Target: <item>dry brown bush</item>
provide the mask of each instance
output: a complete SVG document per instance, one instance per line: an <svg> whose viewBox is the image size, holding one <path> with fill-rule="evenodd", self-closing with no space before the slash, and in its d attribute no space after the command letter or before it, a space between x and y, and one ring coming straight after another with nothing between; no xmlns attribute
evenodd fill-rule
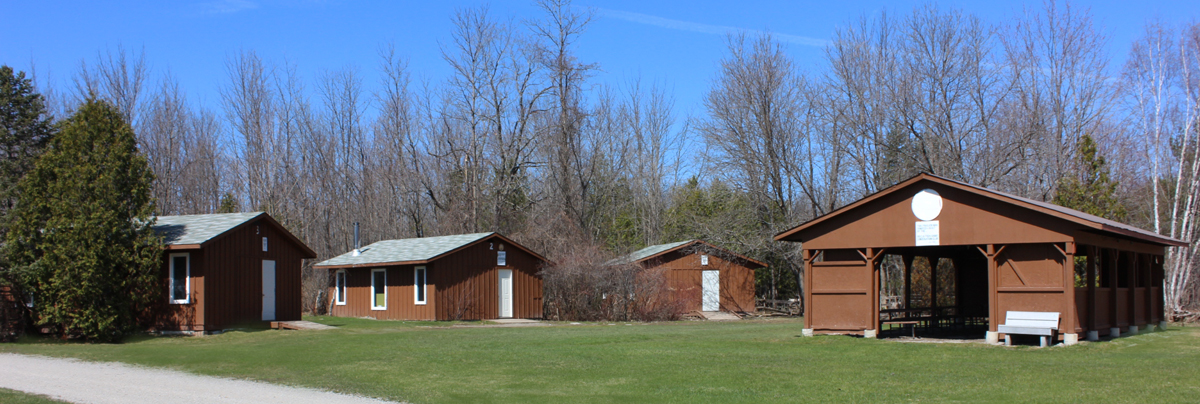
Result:
<svg viewBox="0 0 1200 404"><path fill-rule="evenodd" d="M594 246L583 246L561 255L557 261L546 266L542 272L546 319L554 320L585 321L647 321L678 320L684 312L682 301L668 287L662 270L646 270L635 264L613 262L601 249Z"/></svg>

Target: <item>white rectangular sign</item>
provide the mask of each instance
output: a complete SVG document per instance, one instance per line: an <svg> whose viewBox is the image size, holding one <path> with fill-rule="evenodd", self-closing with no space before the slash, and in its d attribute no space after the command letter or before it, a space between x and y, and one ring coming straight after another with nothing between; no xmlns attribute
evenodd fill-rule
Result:
<svg viewBox="0 0 1200 404"><path fill-rule="evenodd" d="M915 223L915 246L933 246L940 245L940 232L939 221L933 220L935 221L919 221Z"/></svg>

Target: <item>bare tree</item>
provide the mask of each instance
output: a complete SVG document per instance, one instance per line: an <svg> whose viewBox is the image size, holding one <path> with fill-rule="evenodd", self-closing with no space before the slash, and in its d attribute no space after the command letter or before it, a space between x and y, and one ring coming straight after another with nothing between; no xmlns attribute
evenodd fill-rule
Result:
<svg viewBox="0 0 1200 404"><path fill-rule="evenodd" d="M737 250L756 250L775 257L777 265L770 266L771 299L778 299L777 277L789 270L799 279L800 273L785 257L795 248L765 241L778 229L795 222L798 216L793 208L801 188L812 186L803 182L806 176L796 170L800 166L791 160L808 154L804 148L809 144L806 133L809 104L805 94L807 87L806 79L797 72L791 59L783 51L783 47L768 34L752 38L742 33L728 37L728 56L721 62L721 73L704 100L709 116L698 125L698 131L713 150L710 154L715 167L723 171L730 182L739 186L750 198L758 232L757 237L731 244Z"/></svg>
<svg viewBox="0 0 1200 404"><path fill-rule="evenodd" d="M1107 38L1095 28L1088 10L1078 10L1070 4L1047 1L1041 11L1026 11L1013 25L1005 27L1000 37L1004 50L1004 66L1013 77L1014 83L1011 102L1005 104L1001 124L1005 131L1019 137L1023 150L1014 156L1017 164L1007 165L1002 186L1019 194L1042 200L1051 200L1058 180L1069 175L1078 139L1086 134L1107 143L1117 140L1106 136L1103 128L1116 94L1115 88L1105 74L1108 58L1105 52Z"/></svg>
<svg viewBox="0 0 1200 404"><path fill-rule="evenodd" d="M229 83L221 92L225 113L238 142L237 155L239 184L245 188L244 193L248 205L253 209L274 210L272 206L280 200L273 193L276 179L271 164L275 161L276 97L271 88L273 73L253 51L246 51L229 60L227 64Z"/></svg>
<svg viewBox="0 0 1200 404"><path fill-rule="evenodd" d="M610 151L624 145L623 157L628 163L622 165L624 175L628 177L632 198L628 201L635 212L639 226L638 232L642 237L637 244L646 245L667 241L662 239L665 222L664 214L669 204L667 189L677 184L673 183L675 167L680 163L686 129L677 131L671 127L676 123L671 111L673 102L660 86L644 88L640 79L635 79L627 85L622 103L618 106L621 125L620 133L627 137L627 142L619 142L619 136L608 143ZM597 144L593 147L604 148L605 144Z"/></svg>
<svg viewBox="0 0 1200 404"><path fill-rule="evenodd" d="M461 231L475 231L486 229L510 231L520 226L527 208L525 172L533 166L534 134L532 120L544 89L538 83L539 72L529 40L507 24L493 21L484 8L460 11L454 16L455 29L451 46L443 48L443 57L455 72L447 87L445 115L440 117L442 128L434 132L438 137L433 153L441 160L441 164L455 179L451 184L464 198L435 198L437 208L450 212L460 208L465 214L465 220L452 226ZM465 199L465 206L455 207L456 199Z"/></svg>
<svg viewBox="0 0 1200 404"><path fill-rule="evenodd" d="M569 0L543 0L536 3L547 15L546 20L529 24L540 43L540 58L549 82L548 92L551 99L548 106L551 117L547 117L544 136L546 143L547 174L555 198L563 214L573 219L576 226L587 228L595 215L587 206L587 200L593 191L592 184L596 170L596 161L588 155L592 150L586 149L588 139L583 139L587 116L585 109L582 86L596 66L579 62L573 52L578 37L586 28L592 17L589 11L581 13L573 10Z"/></svg>
<svg viewBox="0 0 1200 404"><path fill-rule="evenodd" d="M212 113L192 108L172 77L164 78L159 90L149 100L141 122L136 128L139 139L139 147L146 156L155 175L153 192L159 214L183 214L210 213L216 211L221 195L228 191L225 176L223 152L220 148L220 124Z"/></svg>
<svg viewBox="0 0 1200 404"><path fill-rule="evenodd" d="M1200 69L1200 23L1177 31L1157 23L1147 24L1146 35L1134 44L1123 75L1130 101L1132 122L1147 156L1154 225L1157 232L1189 242L1190 246L1170 248L1166 255L1164 287L1167 315L1173 318L1182 317L1200 301L1196 276L1200 262L1197 245L1197 200L1200 196L1200 147L1197 143L1197 132L1200 128Z"/></svg>
<svg viewBox="0 0 1200 404"><path fill-rule="evenodd" d="M146 82L149 70L145 63L144 51L131 55L119 44L116 51L110 50L98 54L94 65L89 66L86 62L81 62L79 71L75 78L76 98L75 103L79 103L93 95L107 101L117 108L127 122L134 126L139 123L143 89Z"/></svg>
<svg viewBox="0 0 1200 404"><path fill-rule="evenodd" d="M1175 135L1176 161L1173 194L1169 202L1170 235L1190 243L1187 247L1171 248L1166 257L1166 272L1165 289L1173 316L1181 314L1185 308L1195 309L1200 300L1197 281L1200 268L1200 226L1196 216L1200 210L1200 143L1197 139L1200 128L1200 24L1194 24L1184 30L1179 46L1182 86L1182 111L1181 134Z"/></svg>
<svg viewBox="0 0 1200 404"><path fill-rule="evenodd" d="M373 218L376 222L385 223L394 228L396 232L406 236L423 236L432 223L422 189L422 176L427 175L424 157L423 128L418 102L410 88L410 79L406 63L397 57L393 47L389 47L381 52L382 61L381 68L384 74L381 88L375 95L379 113L374 126L374 149L369 158L371 166L368 182L380 186L377 205L373 212L387 216Z"/></svg>

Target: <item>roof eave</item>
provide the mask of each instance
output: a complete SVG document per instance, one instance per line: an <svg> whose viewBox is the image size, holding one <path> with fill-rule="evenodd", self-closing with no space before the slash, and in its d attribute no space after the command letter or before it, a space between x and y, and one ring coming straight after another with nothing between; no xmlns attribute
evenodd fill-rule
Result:
<svg viewBox="0 0 1200 404"><path fill-rule="evenodd" d="M394 266L417 265L427 264L435 260L432 259L428 260L404 261L381 262L334 265L314 265L313 268L320 269L343 269L362 268L379 267Z"/></svg>
<svg viewBox="0 0 1200 404"><path fill-rule="evenodd" d="M539 254L521 245L497 232L491 232L491 233L476 240L435 256L428 259L427 262L433 261L483 242L494 237L499 238L510 245L519 249L527 253L544 262L549 262L546 258Z"/></svg>
<svg viewBox="0 0 1200 404"><path fill-rule="evenodd" d="M768 266L767 264L740 254L736 253L724 248L715 245L703 240L697 240L701 243L707 245L712 248L723 251L734 256L735 257L760 266L764 268Z"/></svg>
<svg viewBox="0 0 1200 404"><path fill-rule="evenodd" d="M1061 219L1079 225L1093 229L1121 235L1146 242L1157 243L1169 246L1187 246L1189 243L1172 238L1163 236L1149 232L1139 232L1120 227L1116 227L1040 206L1000 193L995 192L986 188L966 185L929 175L929 179L936 182L980 195L986 192L985 196L1006 201L1006 202Z"/></svg>
<svg viewBox="0 0 1200 404"><path fill-rule="evenodd" d="M778 241L803 241L798 239L792 239L796 234L828 219L877 199L882 196L922 180L926 180L967 192L982 196L999 200L1079 225L1093 229L1117 234L1149 242L1172 246L1188 246L1186 242L1167 237L1136 232L1130 230L1107 225L1037 205L982 187L970 185L924 173L920 173L910 179L871 194L853 203L826 214L783 232L777 234L774 239Z"/></svg>
<svg viewBox="0 0 1200 404"><path fill-rule="evenodd" d="M630 263L642 263L650 260L678 250L687 247L697 244L701 240L691 240L691 241L680 245L674 248L668 249L640 259L634 261L630 261Z"/></svg>
<svg viewBox="0 0 1200 404"><path fill-rule="evenodd" d="M1109 226L1102 226L1099 230L1117 234L1149 242L1158 243L1166 246L1187 247L1189 243L1169 237L1163 236L1158 236L1156 237L1145 234L1135 232L1120 228Z"/></svg>
<svg viewBox="0 0 1200 404"><path fill-rule="evenodd" d="M504 241L510 245L523 251L544 262L550 262L546 258L535 252L498 233L493 232L478 239L424 260L395 261L368 263L333 265L314 265L314 268L323 269L337 269L388 266L429 264L437 260L495 237Z"/></svg>
<svg viewBox="0 0 1200 404"><path fill-rule="evenodd" d="M877 191L850 204L796 226L790 229L779 233L774 236L774 240L779 241L802 241L789 239L797 233L815 225L823 222L842 213L861 206L893 191L910 185L923 179L930 178L937 178L925 173L921 173L916 176L887 188Z"/></svg>
<svg viewBox="0 0 1200 404"><path fill-rule="evenodd" d="M734 252L699 239L697 239L676 247L655 254L629 263L643 263L650 260L678 250L698 244L704 244L714 249L719 250L734 256L735 257L760 266L764 268L768 266L767 264Z"/></svg>

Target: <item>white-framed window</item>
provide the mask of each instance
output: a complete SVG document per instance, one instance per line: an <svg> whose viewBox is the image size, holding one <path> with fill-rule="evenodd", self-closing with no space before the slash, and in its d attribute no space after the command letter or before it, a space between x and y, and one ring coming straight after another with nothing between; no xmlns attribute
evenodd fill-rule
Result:
<svg viewBox="0 0 1200 404"><path fill-rule="evenodd" d="M705 266L709 265L709 256L707 255L701 255L701 265Z"/></svg>
<svg viewBox="0 0 1200 404"><path fill-rule="evenodd" d="M386 310L387 306L387 291L386 282L387 274L386 269L373 269L372 272L371 290L370 297L372 310Z"/></svg>
<svg viewBox="0 0 1200 404"><path fill-rule="evenodd" d="M335 305L346 305L346 280L347 274L345 270L340 270L335 273Z"/></svg>
<svg viewBox="0 0 1200 404"><path fill-rule="evenodd" d="M426 267L419 266L414 268L414 294L415 304L420 305L425 305L427 302L427 295L426 297L427 289L427 274Z"/></svg>
<svg viewBox="0 0 1200 404"><path fill-rule="evenodd" d="M268 238L266 237L262 237L262 251L264 252L268 252Z"/></svg>
<svg viewBox="0 0 1200 404"><path fill-rule="evenodd" d="M171 304L190 304L190 261L189 254L185 253L174 253L169 255L169 296Z"/></svg>
<svg viewBox="0 0 1200 404"><path fill-rule="evenodd" d="M506 266L506 251L498 251L497 256L497 265L500 266Z"/></svg>

